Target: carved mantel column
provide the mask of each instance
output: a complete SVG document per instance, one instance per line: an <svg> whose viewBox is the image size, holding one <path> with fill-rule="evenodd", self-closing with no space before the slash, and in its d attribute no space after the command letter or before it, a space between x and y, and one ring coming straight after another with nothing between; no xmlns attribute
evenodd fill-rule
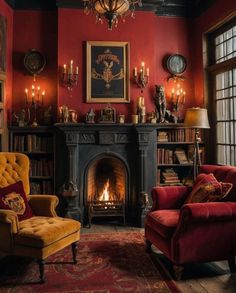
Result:
<svg viewBox="0 0 236 293"><path fill-rule="evenodd" d="M150 195L148 194L147 181L147 176L149 175L147 163L148 152L148 148L151 143L153 144L153 131L157 128L151 127L147 127L140 125L139 124L136 128L138 136L137 138L138 142L139 165L139 185L138 187L139 193L140 221L141 221L140 226L143 227L144 225L144 220L148 211L150 210Z"/></svg>
<svg viewBox="0 0 236 293"><path fill-rule="evenodd" d="M66 208L65 217L73 218L74 219L79 220L81 221L83 217L83 213L78 205L79 201L79 188L77 184L77 164L74 162L78 162L78 134L70 131L65 131L66 143L66 145L68 149L68 167L69 171L68 178L64 184L63 184L61 193L66 202Z"/></svg>

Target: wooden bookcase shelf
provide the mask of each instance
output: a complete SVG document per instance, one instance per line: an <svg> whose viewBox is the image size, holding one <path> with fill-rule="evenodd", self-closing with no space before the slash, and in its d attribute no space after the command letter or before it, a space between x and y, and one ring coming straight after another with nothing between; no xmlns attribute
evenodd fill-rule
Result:
<svg viewBox="0 0 236 293"><path fill-rule="evenodd" d="M10 141L9 140L10 151L15 152L21 152L25 154L29 157L30 161L30 194L55 194L55 147L56 141L55 128L46 126L30 127L21 127L13 126L9 127Z"/></svg>
<svg viewBox="0 0 236 293"><path fill-rule="evenodd" d="M157 185L182 185L191 174L193 163L194 137L194 129L187 128L182 124L159 124L157 128ZM204 148L205 144L202 140L200 143L200 155L203 164L205 153Z"/></svg>

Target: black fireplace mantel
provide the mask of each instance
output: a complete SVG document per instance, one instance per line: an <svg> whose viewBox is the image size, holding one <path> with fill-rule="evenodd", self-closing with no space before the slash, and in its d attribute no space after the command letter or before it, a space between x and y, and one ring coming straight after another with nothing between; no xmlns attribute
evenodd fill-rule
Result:
<svg viewBox="0 0 236 293"><path fill-rule="evenodd" d="M60 170L60 184L67 181L77 183L79 194L74 204L74 213L77 213L76 217L83 221L86 216L85 214L86 192L85 183L87 167L91 161L98 156L102 155L115 156L121 159L127 167L129 174L129 199L126 214L128 220L139 226L143 226L143 220L150 201L150 193L151 189L156 183L156 124L132 124L128 123L120 124L103 124L67 123L57 123L55 125L58 130L59 135L58 148L58 155L59 161L57 165ZM66 160L67 166L64 165Z"/></svg>

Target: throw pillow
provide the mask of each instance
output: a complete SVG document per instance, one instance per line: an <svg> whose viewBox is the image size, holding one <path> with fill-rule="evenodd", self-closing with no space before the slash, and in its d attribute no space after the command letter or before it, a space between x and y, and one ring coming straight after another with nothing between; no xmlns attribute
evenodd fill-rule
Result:
<svg viewBox="0 0 236 293"><path fill-rule="evenodd" d="M221 191L221 185L215 177L213 173L205 174L206 173L202 173L198 175L193 185L192 190L194 191L199 185L211 183L216 189L219 194Z"/></svg>
<svg viewBox="0 0 236 293"><path fill-rule="evenodd" d="M28 201L24 191L24 189L22 181L19 181L15 183L3 188L0 188L0 209L12 210L12 211L16 212L17 215L19 220L21 221L32 217L33 215L32 211L28 203Z"/></svg>
<svg viewBox="0 0 236 293"><path fill-rule="evenodd" d="M189 195L185 202L186 203L197 203L210 202L214 202L219 201L225 198L233 187L233 184L229 183L219 182L219 183L221 187L220 189L215 185L211 182L207 183L199 184L198 187L193 190L192 191Z"/></svg>

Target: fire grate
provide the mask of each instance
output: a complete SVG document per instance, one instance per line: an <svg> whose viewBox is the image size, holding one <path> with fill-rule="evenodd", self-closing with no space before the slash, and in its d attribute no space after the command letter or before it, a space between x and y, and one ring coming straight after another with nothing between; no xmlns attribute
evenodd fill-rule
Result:
<svg viewBox="0 0 236 293"><path fill-rule="evenodd" d="M125 204L121 201L95 201L91 203L89 203L88 215L89 219L89 227L91 227L91 224L92 218L99 217L121 217L123 220L124 225L125 223Z"/></svg>

